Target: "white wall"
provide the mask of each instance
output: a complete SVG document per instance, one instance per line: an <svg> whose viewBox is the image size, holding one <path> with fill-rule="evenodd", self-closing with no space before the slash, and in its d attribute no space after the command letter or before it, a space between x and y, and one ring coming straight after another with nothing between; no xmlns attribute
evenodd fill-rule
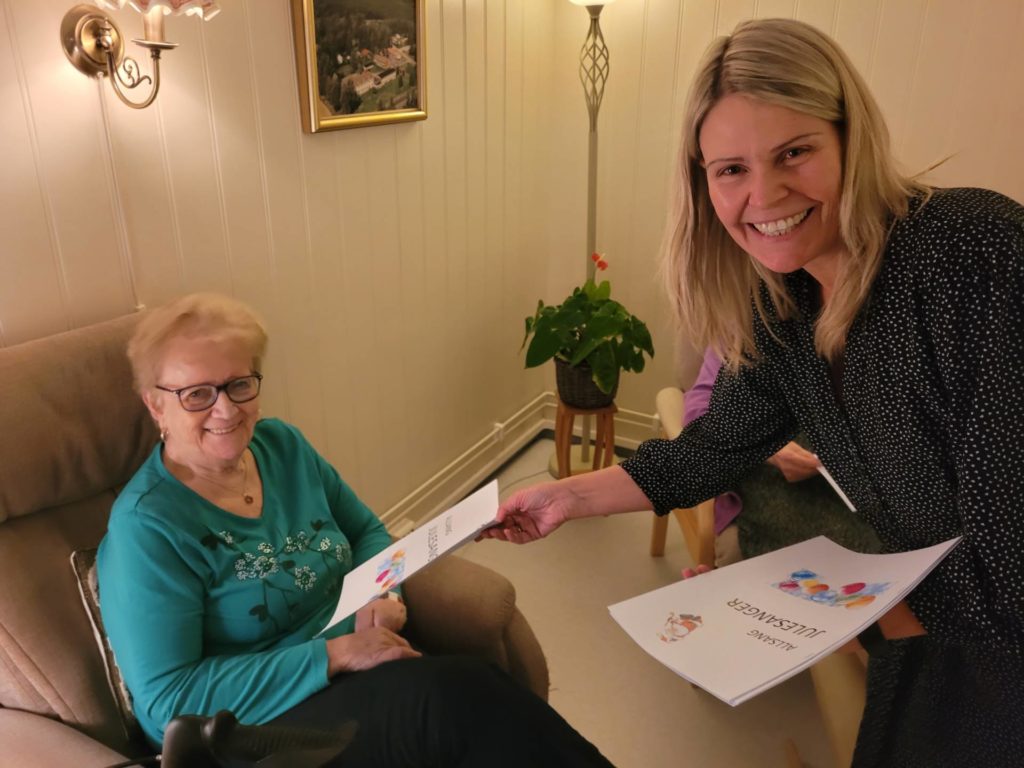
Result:
<svg viewBox="0 0 1024 768"><path fill-rule="evenodd" d="M70 0L0 0L0 144L4 149L0 239L3 249L0 289L0 342L7 345L132 311L136 304L154 305L187 291L210 289L232 293L257 306L272 329L263 411L296 422L376 509L385 510L545 389L544 370L525 375L518 353L523 318L534 305L545 270L544 234L534 221L543 208L544 124L538 113L548 98L553 5L527 0L493 2L427 1L428 121L307 136L301 132L288 0L221 0L222 14L205 24L194 18L169 18L166 34L182 46L164 57L162 90L153 108L130 111L103 85L72 70L58 46L58 27ZM141 36L141 18L128 10L117 16L127 37Z"/></svg>
<svg viewBox="0 0 1024 768"><path fill-rule="evenodd" d="M153 107L137 113L122 106L103 84L88 80L67 64L57 42L60 20L74 0L0 0L0 344L8 345L127 312L197 288L230 292L260 308L272 329L264 411L296 422L371 504L382 512L427 481L552 386L550 370L524 372L518 350L524 317L540 298L557 302L584 276L587 119L575 60L588 25L585 11L562 0L427 0L428 120L309 136L301 133L288 0L221 0L222 14L205 24L191 18L168 19L167 36L182 46L164 57L162 93ZM617 0L601 17L613 59L600 124L598 248L609 254L615 296L651 325L659 355L645 374L625 377L618 404L642 423L658 388L671 380L671 336L667 307L654 275L680 109L695 62L712 37L750 16L797 16L832 32L866 74L890 121L896 148L911 170L955 154L934 176L940 183L981 184L1024 200L1024 158L1015 145L1024 117L1024 1L995 0ZM118 16L127 37L141 36L139 16L127 11Z"/></svg>

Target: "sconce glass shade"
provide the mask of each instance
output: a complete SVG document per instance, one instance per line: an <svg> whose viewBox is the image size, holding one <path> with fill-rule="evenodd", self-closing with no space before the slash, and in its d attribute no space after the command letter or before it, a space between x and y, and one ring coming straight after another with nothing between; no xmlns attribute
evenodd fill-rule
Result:
<svg viewBox="0 0 1024 768"><path fill-rule="evenodd" d="M221 11L214 0L95 0L97 6L114 10L119 10L128 5L140 13L145 14L151 10L157 8L163 9L164 14L171 15L196 15L205 20L210 20Z"/></svg>
<svg viewBox="0 0 1024 768"><path fill-rule="evenodd" d="M581 6L601 6L609 4L615 1L613 0L568 0L573 4Z"/></svg>

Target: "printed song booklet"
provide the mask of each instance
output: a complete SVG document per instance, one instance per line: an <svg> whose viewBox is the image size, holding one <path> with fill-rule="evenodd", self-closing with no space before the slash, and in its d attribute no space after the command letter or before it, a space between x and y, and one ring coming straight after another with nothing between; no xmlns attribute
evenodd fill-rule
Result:
<svg viewBox="0 0 1024 768"><path fill-rule="evenodd" d="M497 480L495 480L464 499L447 511L426 523L345 575L338 604L324 631L357 611L369 602L399 585L407 578L440 557L470 541L483 529L494 523L499 504Z"/></svg>
<svg viewBox="0 0 1024 768"><path fill-rule="evenodd" d="M959 538L907 553L869 555L852 552L822 536L676 583L608 607L611 615L641 648L670 669L733 707L785 680L843 645L903 598L960 542Z"/></svg>

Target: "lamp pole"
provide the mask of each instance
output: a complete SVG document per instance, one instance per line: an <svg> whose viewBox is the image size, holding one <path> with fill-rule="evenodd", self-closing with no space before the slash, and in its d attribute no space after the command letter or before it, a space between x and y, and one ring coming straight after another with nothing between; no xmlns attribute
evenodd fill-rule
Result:
<svg viewBox="0 0 1024 768"><path fill-rule="evenodd" d="M586 279L594 279L596 272L596 265L590 257L596 250L597 169L598 161L598 143L597 120L609 71L609 53L600 27L599 18L604 6L614 0L570 0L574 5L585 5L591 19L589 29L580 51L579 64L579 76L582 84L589 117L588 152L587 223ZM584 416L581 425L580 461L585 467L590 461L590 436L591 422L589 416Z"/></svg>
<svg viewBox="0 0 1024 768"><path fill-rule="evenodd" d="M589 255L596 251L597 166L598 162L598 145L597 120L609 71L609 54L599 23L599 18L605 3L588 3L586 7L590 17L590 28L580 51L579 64L579 76L582 84L589 117L588 156L587 237L587 256L586 260L587 278L592 279L595 275L595 264Z"/></svg>

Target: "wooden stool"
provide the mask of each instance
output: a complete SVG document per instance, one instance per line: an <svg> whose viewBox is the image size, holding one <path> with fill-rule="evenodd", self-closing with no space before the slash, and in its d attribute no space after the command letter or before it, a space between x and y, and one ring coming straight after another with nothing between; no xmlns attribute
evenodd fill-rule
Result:
<svg viewBox="0 0 1024 768"><path fill-rule="evenodd" d="M613 461L614 439L614 415L617 411L617 407L614 403L603 408L591 409L576 408L565 404L558 397L555 427L556 454L559 478L568 477L571 473L571 459L570 452L572 441L574 419L578 415L595 417L595 426L594 452L592 470L601 468L611 466ZM589 435L583 435L583 440L589 440Z"/></svg>

